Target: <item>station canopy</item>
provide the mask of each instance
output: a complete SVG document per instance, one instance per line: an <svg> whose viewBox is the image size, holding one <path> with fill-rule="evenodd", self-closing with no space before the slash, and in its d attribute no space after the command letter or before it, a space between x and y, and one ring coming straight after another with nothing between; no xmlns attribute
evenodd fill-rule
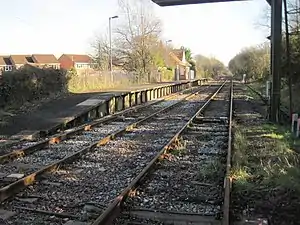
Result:
<svg viewBox="0 0 300 225"><path fill-rule="evenodd" d="M181 5L196 4L211 3L224 2L241 1L246 1L244 0L152 0L152 1L160 6L170 6Z"/></svg>

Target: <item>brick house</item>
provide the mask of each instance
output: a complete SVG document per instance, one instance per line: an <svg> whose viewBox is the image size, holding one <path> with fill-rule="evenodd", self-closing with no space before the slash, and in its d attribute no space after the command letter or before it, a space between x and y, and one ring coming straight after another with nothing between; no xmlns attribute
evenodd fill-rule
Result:
<svg viewBox="0 0 300 225"><path fill-rule="evenodd" d="M58 60L60 63L61 68L68 70L72 68L75 68L77 72L81 73L82 72L89 71L93 70L94 66L94 65L93 61L91 57L87 55L66 54L63 54Z"/></svg>
<svg viewBox="0 0 300 225"><path fill-rule="evenodd" d="M4 57L2 57L6 63L6 67L4 67L3 65L4 70L6 68L6 71L11 71L14 69L18 69L23 66L25 65L29 65L34 66L39 68L50 67L55 68L53 69L58 69L60 68L60 64L59 62L53 54L34 54L32 55L12 55Z"/></svg>
<svg viewBox="0 0 300 225"><path fill-rule="evenodd" d="M9 58L13 66L13 69L18 69L23 66L27 64L34 63L32 60L31 56L29 55L10 55L10 57Z"/></svg>
<svg viewBox="0 0 300 225"><path fill-rule="evenodd" d="M172 59L175 63L176 64L175 73L175 79L178 80L188 80L189 78L190 69L191 65L187 62L185 55L185 50L183 49L173 49L169 54Z"/></svg>
<svg viewBox="0 0 300 225"><path fill-rule="evenodd" d="M33 54L31 58L33 59L33 61L37 67L41 68L46 67L51 67L55 69L60 69L60 64L57 58L52 54Z"/></svg>

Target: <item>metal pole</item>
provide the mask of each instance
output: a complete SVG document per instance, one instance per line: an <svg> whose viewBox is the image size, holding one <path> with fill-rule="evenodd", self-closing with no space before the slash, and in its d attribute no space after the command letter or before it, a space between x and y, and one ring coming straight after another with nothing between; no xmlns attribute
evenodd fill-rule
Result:
<svg viewBox="0 0 300 225"><path fill-rule="evenodd" d="M272 122L279 122L280 94L281 80L280 76L281 68L281 58L282 48L281 44L282 34L282 0L271 0L271 14L272 18L271 23L272 23L271 30L271 49L272 47L271 54L272 52L271 59L271 65L272 81L273 79L272 86L271 108L271 112L270 118Z"/></svg>
<svg viewBox="0 0 300 225"><path fill-rule="evenodd" d="M291 67L291 63L290 44L289 34L288 21L288 15L287 0L283 0L284 7L285 23L285 27L286 45L286 52L287 68L287 72L286 74L288 78L289 98L289 115L291 119L291 117L293 113L293 102L292 83L292 78Z"/></svg>
<svg viewBox="0 0 300 225"><path fill-rule="evenodd" d="M110 71L111 81L113 84L113 80L112 65L112 40L110 39L112 39L111 35L112 37L111 32L112 32L111 29L111 19L113 18L109 17L109 37L110 53Z"/></svg>

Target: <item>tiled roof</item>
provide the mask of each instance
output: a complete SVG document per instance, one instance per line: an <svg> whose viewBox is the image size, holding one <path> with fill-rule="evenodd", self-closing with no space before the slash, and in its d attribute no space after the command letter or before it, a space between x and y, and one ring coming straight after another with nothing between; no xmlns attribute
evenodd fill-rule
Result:
<svg viewBox="0 0 300 225"><path fill-rule="evenodd" d="M69 54L63 54L68 57L73 61L76 63L91 63L92 61L91 57L87 55L70 54Z"/></svg>
<svg viewBox="0 0 300 225"><path fill-rule="evenodd" d="M12 63L9 58L9 56L0 56L0 64L1 66L8 65L12 65Z"/></svg>
<svg viewBox="0 0 300 225"><path fill-rule="evenodd" d="M10 57L13 63L16 64L25 64L29 62L27 60L26 57L32 57L29 55L11 55Z"/></svg>
<svg viewBox="0 0 300 225"><path fill-rule="evenodd" d="M4 62L4 57L2 56L0 56L0 66L6 65L5 60Z"/></svg>
<svg viewBox="0 0 300 225"><path fill-rule="evenodd" d="M56 57L52 54L33 54L32 56L35 62L35 63L42 64L52 64L59 63L59 62Z"/></svg>
<svg viewBox="0 0 300 225"><path fill-rule="evenodd" d="M172 51L179 60L182 61L183 59L183 50L181 49L176 49L172 50Z"/></svg>

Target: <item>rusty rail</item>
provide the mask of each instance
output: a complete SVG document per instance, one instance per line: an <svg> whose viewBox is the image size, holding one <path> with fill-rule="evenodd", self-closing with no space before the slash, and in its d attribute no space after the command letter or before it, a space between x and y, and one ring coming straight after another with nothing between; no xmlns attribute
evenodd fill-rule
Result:
<svg viewBox="0 0 300 225"><path fill-rule="evenodd" d="M158 114L167 111L180 104L187 99L194 95L200 93L200 90L196 90L198 91L193 92L177 102L158 111L136 122L132 123L124 128L121 129L111 134L110 134L96 142L93 143L87 147L74 153L73 154L55 162L35 172L0 189L0 203L32 184L37 180L39 176L47 172L51 171L55 169L61 165L66 163L71 162L98 146L102 146L108 143L109 141L114 139L125 132L131 130L140 124L152 118ZM73 131L75 132L79 130Z"/></svg>
<svg viewBox="0 0 300 225"><path fill-rule="evenodd" d="M125 200L129 193L136 188L141 181L151 170L155 164L157 160L169 150L171 145L172 145L186 128L196 117L199 114L205 110L205 109L210 103L216 95L217 95L227 82L226 80L217 90L216 92L212 94L202 107L198 110L172 138L158 153L150 162L132 182L124 189L120 195L115 198L115 199L103 213L96 219L92 225L108 225L112 223L114 219L118 216L121 211L121 205Z"/></svg>
<svg viewBox="0 0 300 225"><path fill-rule="evenodd" d="M222 225L229 225L230 221L229 215L230 209L230 195L232 184L232 180L230 176L231 170L231 165L232 145L232 127L233 107L233 82L231 79L230 94L230 102L229 113L228 132L228 147L227 151L226 168L226 175L224 179L224 197L223 210L223 214Z"/></svg>

